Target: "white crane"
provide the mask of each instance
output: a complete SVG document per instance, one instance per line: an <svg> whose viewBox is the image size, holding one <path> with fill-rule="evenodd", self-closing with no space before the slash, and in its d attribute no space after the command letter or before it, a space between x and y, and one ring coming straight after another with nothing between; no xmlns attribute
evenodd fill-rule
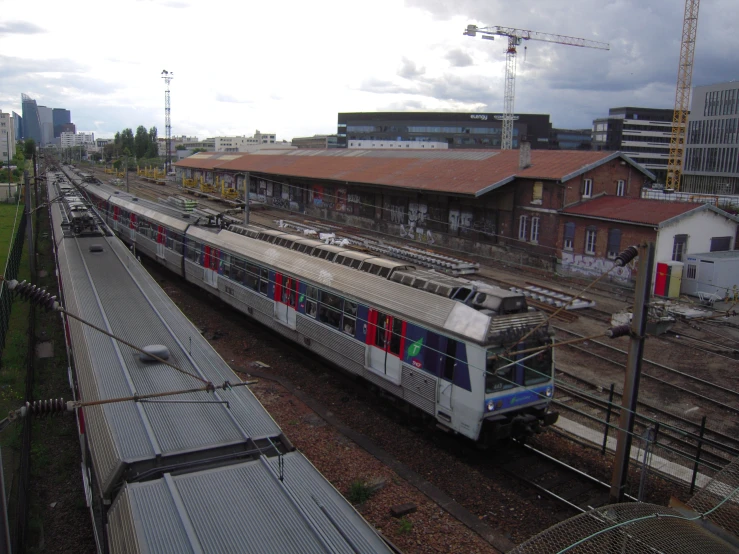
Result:
<svg viewBox="0 0 739 554"><path fill-rule="evenodd" d="M499 26L481 27L474 25L468 25L463 35L474 37L479 32L483 39L494 40L496 35L508 38L508 46L506 52L506 69L505 80L504 113L502 117L502 131L501 150L508 150L513 148L513 130L516 68L516 58L517 48L523 40L535 40L580 47L610 50L610 44L579 38L555 34L551 34Z"/></svg>

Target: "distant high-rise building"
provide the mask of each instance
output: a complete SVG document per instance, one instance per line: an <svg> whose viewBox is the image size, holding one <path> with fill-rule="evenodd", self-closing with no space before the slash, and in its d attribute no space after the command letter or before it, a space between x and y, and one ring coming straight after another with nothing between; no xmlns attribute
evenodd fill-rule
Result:
<svg viewBox="0 0 739 554"><path fill-rule="evenodd" d="M15 112L12 112L12 117L14 125L15 134L16 140L23 140L23 121L21 116Z"/></svg>
<svg viewBox="0 0 739 554"><path fill-rule="evenodd" d="M0 160L2 160L5 164L15 156L15 144L16 140L15 135L14 123L10 113L3 113L0 109Z"/></svg>
<svg viewBox="0 0 739 554"><path fill-rule="evenodd" d="M41 144L41 127L39 117L38 107L35 100L26 94L22 94L22 107L23 129L23 135L24 139L33 139L37 144Z"/></svg>
<svg viewBox="0 0 739 554"><path fill-rule="evenodd" d="M61 136L61 132L69 132L69 128L62 129L62 126L71 124L71 113L69 110L60 108L53 108L53 115L52 113L53 121L54 138L57 138Z"/></svg>
<svg viewBox="0 0 739 554"><path fill-rule="evenodd" d="M694 88L690 115L688 124L681 190L685 192L696 192L712 194L739 194L739 116L739 82L733 81Z"/></svg>
<svg viewBox="0 0 739 554"><path fill-rule="evenodd" d="M593 121L593 150L605 150L620 151L656 175L658 183L665 183L669 156L673 114L673 108L665 109L630 107L610 108L608 118L600 118Z"/></svg>
<svg viewBox="0 0 739 554"><path fill-rule="evenodd" d="M41 140L39 145L43 146L52 142L54 138L53 109L45 106L38 106L38 111L41 134Z"/></svg>

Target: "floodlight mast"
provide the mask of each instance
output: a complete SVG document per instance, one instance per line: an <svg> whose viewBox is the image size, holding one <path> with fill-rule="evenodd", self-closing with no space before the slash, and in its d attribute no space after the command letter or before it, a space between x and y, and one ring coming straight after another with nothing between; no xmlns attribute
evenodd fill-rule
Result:
<svg viewBox="0 0 739 554"><path fill-rule="evenodd" d="M170 107L170 83L174 76L173 72L168 72L167 70L163 70L161 74L162 78L164 79L166 84L165 99L165 129L166 149L165 178L169 174L171 166L171 130Z"/></svg>
<svg viewBox="0 0 739 554"><path fill-rule="evenodd" d="M504 105L504 114L502 118L502 129L501 150L508 150L513 148L513 121L518 118L514 116L516 65L516 58L517 48L523 40L535 40L580 47L610 50L609 44L576 37L525 30L499 26L481 27L470 24L463 33L466 36L475 37L479 32L483 39L492 40L497 36L508 37L508 46L506 50L506 63Z"/></svg>

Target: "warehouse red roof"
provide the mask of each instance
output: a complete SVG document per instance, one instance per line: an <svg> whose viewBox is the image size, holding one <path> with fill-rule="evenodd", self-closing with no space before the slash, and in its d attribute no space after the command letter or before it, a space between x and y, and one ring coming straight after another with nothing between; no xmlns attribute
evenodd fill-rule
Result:
<svg viewBox="0 0 739 554"><path fill-rule="evenodd" d="M713 206L699 203L642 199L614 196L602 196L561 210L563 214L590 218L624 222L652 226L656 226L673 218L694 210L713 208Z"/></svg>
<svg viewBox="0 0 739 554"><path fill-rule="evenodd" d="M316 179L367 184L479 196L506 184L517 178L565 181L619 157L632 165L653 180L653 175L618 152L531 150L531 166L519 170L519 150L477 150L365 150L343 149L315 150L303 149L269 154L230 154L229 159L219 153L201 153L176 163L177 167L225 171L244 171Z"/></svg>

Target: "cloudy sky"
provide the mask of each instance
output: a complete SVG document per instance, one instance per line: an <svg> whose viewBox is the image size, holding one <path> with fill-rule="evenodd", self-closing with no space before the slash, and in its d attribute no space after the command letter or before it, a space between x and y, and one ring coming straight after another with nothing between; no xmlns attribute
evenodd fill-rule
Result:
<svg viewBox="0 0 739 554"><path fill-rule="evenodd" d="M337 113L352 111L502 111L505 40L488 41L461 35L467 24L496 25L574 36L611 43L610 52L532 41L519 48L516 112L549 113L554 127L590 127L593 118L607 114L608 108L627 105L673 108L684 5L683 0L379 0L361 3L356 0L284 0L272 2L209 0L117 0L113 3L88 0L0 0L0 110L20 112L21 92L34 97L40 105L69 108L78 130L106 137L125 127L156 126L164 134L164 84L159 75L164 68L174 73L171 98L173 135L251 135L256 129L277 134L278 139L336 132ZM739 2L735 0L704 0L701 6L692 85L739 80Z"/></svg>

